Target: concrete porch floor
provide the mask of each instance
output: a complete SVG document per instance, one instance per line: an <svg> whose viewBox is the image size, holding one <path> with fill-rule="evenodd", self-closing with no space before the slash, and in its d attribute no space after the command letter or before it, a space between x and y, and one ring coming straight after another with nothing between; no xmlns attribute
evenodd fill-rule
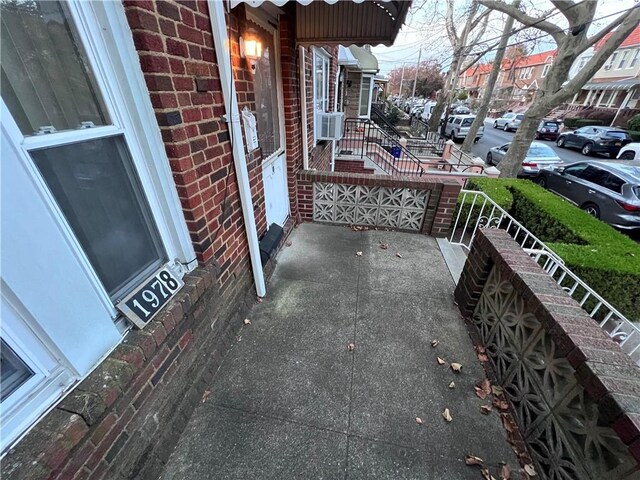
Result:
<svg viewBox="0 0 640 480"><path fill-rule="evenodd" d="M172 455L162 478L166 480L199 479L409 479L452 480L481 478L479 467L465 466L464 455L481 456L494 474L502 461L517 473L518 465L497 414L481 415L480 406L490 402L476 397L473 386L485 376L453 299L454 284L435 239L416 234L377 231L355 232L345 227L305 224L296 229L290 238L292 245L282 250L264 302L251 309L251 324L244 327L209 389L210 394L197 408ZM449 367L450 362L462 363L462 372L456 375ZM448 407L454 420L448 424L441 414ZM437 364L437 355L447 361L446 366ZM434 338L441 342L435 349L430 344ZM380 242L389 243L388 249L380 249ZM352 342L356 345L352 353L346 347ZM415 417L421 417L424 425L417 425Z"/></svg>

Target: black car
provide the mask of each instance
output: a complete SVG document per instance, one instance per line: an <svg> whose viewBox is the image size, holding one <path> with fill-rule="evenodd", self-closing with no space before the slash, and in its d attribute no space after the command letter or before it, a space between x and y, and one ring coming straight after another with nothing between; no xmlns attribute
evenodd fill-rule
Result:
<svg viewBox="0 0 640 480"><path fill-rule="evenodd" d="M630 135L625 131L613 127L593 126L584 126L572 132L566 132L559 135L556 142L558 147L571 147L579 149L583 155L590 155L593 153L607 153L611 158L615 158L623 146L631 142Z"/></svg>
<svg viewBox="0 0 640 480"><path fill-rule="evenodd" d="M536 131L535 138L539 140L549 139L555 141L558 137L560 129L560 122L556 120L543 119L539 124Z"/></svg>

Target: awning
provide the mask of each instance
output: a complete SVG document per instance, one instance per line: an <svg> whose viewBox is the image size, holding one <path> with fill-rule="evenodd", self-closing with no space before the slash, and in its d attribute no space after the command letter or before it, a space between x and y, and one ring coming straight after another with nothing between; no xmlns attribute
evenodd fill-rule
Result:
<svg viewBox="0 0 640 480"><path fill-rule="evenodd" d="M364 48L354 45L352 45L348 48L352 55L356 58L359 65L359 70L365 73L377 73L379 69L377 58L368 50Z"/></svg>
<svg viewBox="0 0 640 480"><path fill-rule="evenodd" d="M360 68L360 65L356 57L355 58L350 49L340 45L338 49L338 64L343 66L347 66L351 67Z"/></svg>
<svg viewBox="0 0 640 480"><path fill-rule="evenodd" d="M640 78L628 78L615 81L605 82L590 82L586 84L581 88L584 90L629 90L640 85Z"/></svg>
<svg viewBox="0 0 640 480"><path fill-rule="evenodd" d="M296 39L298 43L305 45L333 45L337 44L350 45L392 45L404 21L412 2L399 0L260 0L231 0L231 8L243 3L252 7L258 7L267 1L280 7L291 1L297 1L296 10Z"/></svg>

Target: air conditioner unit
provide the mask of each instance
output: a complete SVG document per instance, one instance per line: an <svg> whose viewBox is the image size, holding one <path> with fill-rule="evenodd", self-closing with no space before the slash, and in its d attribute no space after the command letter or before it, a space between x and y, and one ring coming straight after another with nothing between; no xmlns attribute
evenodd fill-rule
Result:
<svg viewBox="0 0 640 480"><path fill-rule="evenodd" d="M343 137L344 127L344 112L336 112L326 113L318 113L316 119L316 138L319 140L339 140Z"/></svg>

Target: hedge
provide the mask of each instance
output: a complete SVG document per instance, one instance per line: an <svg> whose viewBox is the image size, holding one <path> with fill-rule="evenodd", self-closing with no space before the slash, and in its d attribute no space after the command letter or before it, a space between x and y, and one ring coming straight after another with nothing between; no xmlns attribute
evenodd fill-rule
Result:
<svg viewBox="0 0 640 480"><path fill-rule="evenodd" d="M564 118L563 122L566 128L579 128L585 126L594 126L603 125L606 123L602 120L597 119L581 118Z"/></svg>
<svg viewBox="0 0 640 480"><path fill-rule="evenodd" d="M558 196L527 180L481 178L470 180L467 185L467 189L483 191L545 243L564 260L567 267L571 270L610 303L630 319L640 322L640 245L608 225L595 218Z"/></svg>

